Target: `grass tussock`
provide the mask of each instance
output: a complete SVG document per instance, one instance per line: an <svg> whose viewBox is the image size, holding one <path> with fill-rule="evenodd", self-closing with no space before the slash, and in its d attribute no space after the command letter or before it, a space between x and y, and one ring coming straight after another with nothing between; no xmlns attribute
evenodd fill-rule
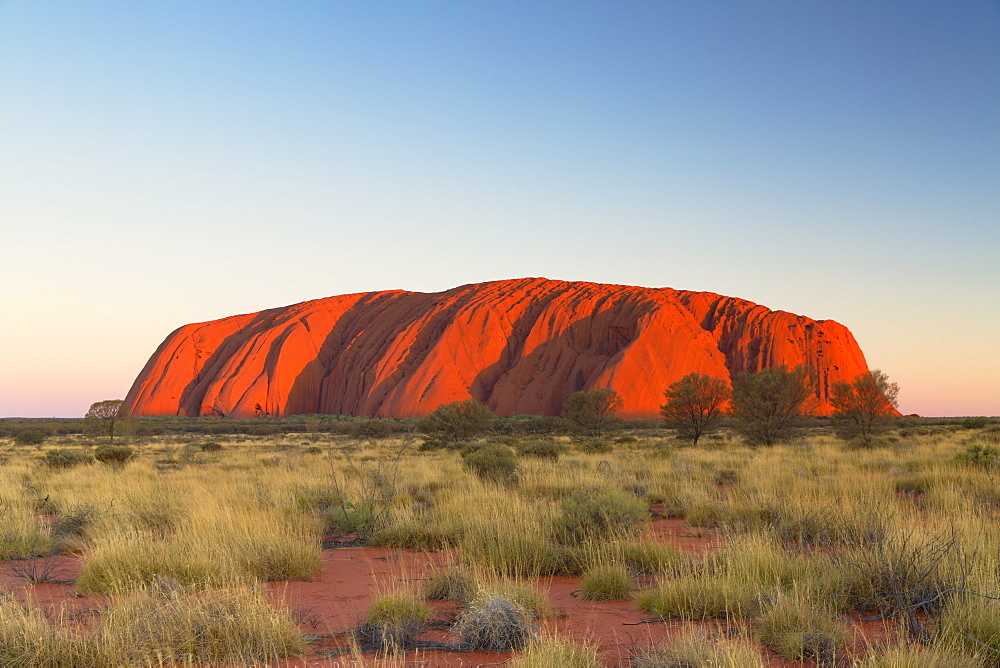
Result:
<svg viewBox="0 0 1000 668"><path fill-rule="evenodd" d="M295 624L287 613L270 606L262 590L242 587L212 591L197 595L186 594L179 588L160 585L131 595L119 600L104 615L96 639L108 665L138 665L154 663L221 663L255 665L271 663L299 653L304 649L304 643Z"/></svg>
<svg viewBox="0 0 1000 668"><path fill-rule="evenodd" d="M819 665L832 665L843 655L847 640L846 626L836 618L834 611L803 592L797 590L790 593L781 592L764 610L756 626L758 636L763 643L774 648L783 656L794 661L814 661Z"/></svg>
<svg viewBox="0 0 1000 668"><path fill-rule="evenodd" d="M595 648L591 645L558 638L554 636L548 636L535 641L524 651L511 658L509 665L513 668L550 668L556 666L563 668L601 668L603 664L600 659Z"/></svg>
<svg viewBox="0 0 1000 668"><path fill-rule="evenodd" d="M72 631L61 619L49 619L38 609L7 597L1 597L0 602L0 666L48 666L54 668L71 668L92 663L94 647L85 637Z"/></svg>
<svg viewBox="0 0 1000 668"><path fill-rule="evenodd" d="M628 569L624 565L608 564L610 565L590 567L582 576L580 588L580 597L585 600L595 601L612 600L623 600L631 597L634 584Z"/></svg>
<svg viewBox="0 0 1000 668"><path fill-rule="evenodd" d="M678 447L650 425L607 448L608 440L573 449L566 436L494 434L466 448L467 462L457 450L416 451L406 435L357 438L325 433L220 437L225 447L203 448L204 436L166 436L131 442L132 455L108 466L88 460L95 447L80 436L60 435L35 445L15 445L10 437L0 440L0 560L60 553L81 555L84 567L75 587L111 596L107 615L132 600L164 613L235 591L254 591L254 582L310 577L320 569L321 543L345 541L412 549L455 548L456 568L431 575L424 593L428 598L456 600L465 608L461 630L470 645L528 646L536 618L552 613L533 577L580 574L583 596L596 599L628 596L634 581L637 606L654 616L672 619L733 619L789 656L823 660L838 648L838 619L860 615L897 621L903 643L853 660L873 665L961 665L968 660L995 666L1000 643L995 601L952 591L964 589L994 596L1000 559L991 547L1000 543L1000 492L996 484L995 433L946 425L911 424L879 448L851 449L818 423L791 443L752 449L725 432L698 447ZM101 665L95 638L104 633L101 619L90 619L85 633L71 620L5 601L0 622L3 639L1 664ZM690 665L753 665L752 652L733 662L746 643L692 634L668 649ZM694 540L710 526L713 541L685 554L645 529L651 502L658 514L686 519ZM169 637L162 637L163 655L177 662L198 660ZM154 662L146 654L116 654L119 663ZM377 642L384 647L407 644L404 638ZM275 655L248 650L234 658ZM142 636L135 627L118 638Z"/></svg>
<svg viewBox="0 0 1000 668"><path fill-rule="evenodd" d="M760 653L749 638L740 635L734 638L708 634L700 630L681 634L668 642L646 646L635 646L630 649L631 659L630 668L761 668L765 665Z"/></svg>
<svg viewBox="0 0 1000 668"><path fill-rule="evenodd" d="M181 588L161 585L115 599L102 614L96 628L87 632L75 630L75 624L63 617L50 619L35 608L9 599L0 600L0 666L42 666L58 668L91 665L235 664L252 665L272 663L300 653L305 645L289 614L271 606L262 591L245 588L218 590L195 596L184 593Z"/></svg>
<svg viewBox="0 0 1000 668"><path fill-rule="evenodd" d="M385 652L396 652L412 647L422 629L431 618L432 612L429 606L414 594L406 592L385 593L374 600L365 615L363 623L357 633L363 642Z"/></svg>
<svg viewBox="0 0 1000 668"><path fill-rule="evenodd" d="M463 648L469 650L493 652L507 652L523 649L536 635L536 628L530 612L505 596L494 593L487 593L477 598L458 619L453 630Z"/></svg>

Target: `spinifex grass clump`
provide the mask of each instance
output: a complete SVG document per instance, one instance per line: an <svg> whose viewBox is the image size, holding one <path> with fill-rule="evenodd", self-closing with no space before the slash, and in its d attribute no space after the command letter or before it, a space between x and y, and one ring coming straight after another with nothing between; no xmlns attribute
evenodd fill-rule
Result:
<svg viewBox="0 0 1000 668"><path fill-rule="evenodd" d="M55 668L72 668L76 666L94 665L93 648L91 643L85 638L68 630L62 619L50 619L39 610L11 598L1 597L0 602L0 666L49 666Z"/></svg>
<svg viewBox="0 0 1000 668"><path fill-rule="evenodd" d="M974 650L968 654L964 654L959 648L938 644L932 647L907 643L886 648L880 647L874 648L868 655L854 660L851 665L862 668L981 668L985 665L990 665L988 658L988 649L978 652Z"/></svg>
<svg viewBox="0 0 1000 668"><path fill-rule="evenodd" d="M634 542L622 542L612 546L613 552L617 554L628 569L639 575L661 575L672 571L683 561L683 557L678 549L665 543L649 540L642 540Z"/></svg>
<svg viewBox="0 0 1000 668"><path fill-rule="evenodd" d="M620 490L606 489L579 489L561 502L562 515L555 523L557 534L565 543L578 543L588 540L601 540L616 536L626 536L638 533L639 523L649 518L647 507L644 502Z"/></svg>
<svg viewBox="0 0 1000 668"><path fill-rule="evenodd" d="M603 664L593 646L556 637L550 636L535 641L523 652L513 657L509 665L513 668L551 668L557 666L561 668L601 668Z"/></svg>
<svg viewBox="0 0 1000 668"><path fill-rule="evenodd" d="M759 638L764 644L774 647L782 656L795 661L815 660L819 665L831 665L843 654L847 637L845 624L836 619L834 611L801 591L796 591L789 593L781 592L766 608L756 626Z"/></svg>
<svg viewBox="0 0 1000 668"><path fill-rule="evenodd" d="M521 649L527 645L535 635L535 626L530 613L520 606L500 594L489 593L477 598L459 618L454 629L462 647L471 650L494 652L506 652Z"/></svg>
<svg viewBox="0 0 1000 668"><path fill-rule="evenodd" d="M802 557L795 557L783 551L764 535L748 535L741 538L741 542L730 546L705 561L693 560L678 568L679 575L662 579L656 588L643 591L636 597L637 606L657 616L668 619L694 619L741 618L756 614L774 593L798 579L811 577L810 563Z"/></svg>
<svg viewBox="0 0 1000 668"><path fill-rule="evenodd" d="M595 601L610 600L621 600L630 598L633 587L632 577L625 566L618 564L609 564L601 566L593 566L585 571L582 578L580 588L580 596L585 600Z"/></svg>
<svg viewBox="0 0 1000 668"><path fill-rule="evenodd" d="M630 667L635 668L762 668L765 664L759 652L748 638L740 636L734 638L710 636L698 630L679 634L668 642L649 646L638 646L630 649L631 658Z"/></svg>
<svg viewBox="0 0 1000 668"><path fill-rule="evenodd" d="M453 567L446 567L432 574L425 583L424 596L427 600L449 600L467 604L474 596L478 587L475 577L465 569Z"/></svg>
<svg viewBox="0 0 1000 668"><path fill-rule="evenodd" d="M144 587L161 575L171 576L188 589L203 589L235 582L249 583L261 580L295 579L312 575L320 569L319 542L316 536L310 534L304 518L293 521L274 511L250 508L242 515L228 511L224 505L204 505L193 512L168 536L153 540L139 532L115 533L99 540L88 552L77 584L83 590L98 593L119 593Z"/></svg>
<svg viewBox="0 0 1000 668"><path fill-rule="evenodd" d="M56 547L56 543L49 530L39 527L35 520L31 509L22 504L10 504L5 507L0 505L0 560L28 558L52 554Z"/></svg>
<svg viewBox="0 0 1000 668"><path fill-rule="evenodd" d="M428 605L411 593L403 592L396 592L382 595L375 599L365 616L363 624L357 632L362 641L383 651L393 652L412 647L423 627L431 619L432 611Z"/></svg>
<svg viewBox="0 0 1000 668"><path fill-rule="evenodd" d="M305 646L300 634L288 613L270 606L263 590L243 588L216 590L197 595L186 595L177 587L162 586L143 590L117 601L104 614L95 637L104 665L144 665L158 663L241 664L268 664L301 652Z"/></svg>
<svg viewBox="0 0 1000 668"><path fill-rule="evenodd" d="M992 658L987 665L1000 665L1000 615L998 611L999 601L984 598L970 594L959 594L947 604L941 616L941 623L938 633L938 642L947 646L961 648L970 653L986 654Z"/></svg>
<svg viewBox="0 0 1000 668"><path fill-rule="evenodd" d="M474 506L464 506L473 510L459 515L463 524L459 546L459 556L463 564L508 578L536 577L542 575L566 572L567 560L566 550L555 542L552 529L553 513L549 507L534 504L495 486L483 487L476 495ZM456 513L461 512L461 506L456 506Z"/></svg>

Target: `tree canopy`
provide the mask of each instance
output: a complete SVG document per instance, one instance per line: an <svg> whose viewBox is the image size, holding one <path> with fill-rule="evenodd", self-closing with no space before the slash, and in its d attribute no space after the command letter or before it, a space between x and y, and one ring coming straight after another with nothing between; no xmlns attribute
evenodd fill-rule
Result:
<svg viewBox="0 0 1000 668"><path fill-rule="evenodd" d="M570 395L564 406L563 415L575 431L592 436L598 436L619 426L621 421L616 417L617 412L624 406L624 401L616 391L610 388L600 388L587 391L579 391Z"/></svg>
<svg viewBox="0 0 1000 668"><path fill-rule="evenodd" d="M771 445L788 438L802 416L816 409L818 402L810 368L801 364L790 370L785 364L738 376L734 385L732 397L733 428L750 445Z"/></svg>
<svg viewBox="0 0 1000 668"><path fill-rule="evenodd" d="M469 399L441 405L417 423L417 429L425 435L425 444L441 447L451 444L468 441L484 433L487 429L495 416L490 410L474 399Z"/></svg>
<svg viewBox="0 0 1000 668"><path fill-rule="evenodd" d="M889 426L895 417L898 406L899 385L889 381L887 375L879 369L857 375L852 382L840 382L832 385L830 402L833 408L832 416L836 433L845 440L858 440L862 445L869 446L875 436Z"/></svg>
<svg viewBox="0 0 1000 668"><path fill-rule="evenodd" d="M667 403L660 407L660 412L666 426L676 432L678 436L696 445L701 436L717 427L731 396L730 388L724 380L707 375L691 373L669 386L665 393Z"/></svg>
<svg viewBox="0 0 1000 668"><path fill-rule="evenodd" d="M92 404L84 416L89 431L102 435L107 435L112 442L117 424L128 417L128 408L123 400L103 400Z"/></svg>

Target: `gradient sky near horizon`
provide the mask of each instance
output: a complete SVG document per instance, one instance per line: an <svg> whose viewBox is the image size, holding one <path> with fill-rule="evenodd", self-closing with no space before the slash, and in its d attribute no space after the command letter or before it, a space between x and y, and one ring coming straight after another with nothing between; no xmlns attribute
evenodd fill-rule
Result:
<svg viewBox="0 0 1000 668"><path fill-rule="evenodd" d="M870 363L901 384L901 410L928 415L1000 415L1000 3L985 0L958 2L649 1L483 2L38 2L0 1L0 416L80 416L94 400L121 398L162 339L177 326L337 294L386 289L438 291L466 283L527 276L712 291L849 326Z"/></svg>

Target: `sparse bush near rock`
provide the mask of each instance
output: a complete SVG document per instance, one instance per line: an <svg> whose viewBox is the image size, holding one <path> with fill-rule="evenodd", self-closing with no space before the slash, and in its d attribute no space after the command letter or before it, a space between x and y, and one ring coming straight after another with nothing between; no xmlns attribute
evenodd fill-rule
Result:
<svg viewBox="0 0 1000 668"><path fill-rule="evenodd" d="M611 442L601 439L588 439L577 444L577 449L581 452L589 454L604 454L612 452L615 449Z"/></svg>
<svg viewBox="0 0 1000 668"><path fill-rule="evenodd" d="M508 482L514 479L520 466L514 453L509 447L496 444L488 444L468 450L462 455L463 464L478 476L485 479L500 482Z"/></svg>
<svg viewBox="0 0 1000 668"><path fill-rule="evenodd" d="M94 459L103 464L108 465L120 466L131 460L135 455L135 451L130 446L117 446L105 445L97 448L94 453Z"/></svg>
<svg viewBox="0 0 1000 668"><path fill-rule="evenodd" d="M93 462L93 457L86 453L78 450L68 449L54 449L45 453L44 463L49 467L56 469L62 469L71 468L76 466Z"/></svg>
<svg viewBox="0 0 1000 668"><path fill-rule="evenodd" d="M989 423L989 418L982 416L976 416L963 419L961 424L964 429L980 429L986 427Z"/></svg>
<svg viewBox="0 0 1000 668"><path fill-rule="evenodd" d="M386 422L376 419L364 419L351 422L348 427L348 434L353 438L366 441L374 441L383 438L385 438L391 434L391 427Z"/></svg>
<svg viewBox="0 0 1000 668"><path fill-rule="evenodd" d="M485 433L495 416L489 409L473 399L441 405L427 416L417 422L417 430L424 434L426 444L435 447L443 447L448 444L466 442Z"/></svg>
<svg viewBox="0 0 1000 668"><path fill-rule="evenodd" d="M563 411L563 416L573 431L594 437L622 428L622 421L616 415L624 406L624 401L618 392L610 388L600 388L587 391L579 391L570 395L565 404Z"/></svg>
<svg viewBox="0 0 1000 668"><path fill-rule="evenodd" d="M518 454L523 457L530 457L544 459L558 460L563 450L562 445L556 441L546 440L529 440L525 441L518 441L515 445Z"/></svg>
<svg viewBox="0 0 1000 668"><path fill-rule="evenodd" d="M988 445L974 444L969 444L963 452L958 453L955 457L955 461L964 464L985 467L995 466L1000 460L1000 448Z"/></svg>

